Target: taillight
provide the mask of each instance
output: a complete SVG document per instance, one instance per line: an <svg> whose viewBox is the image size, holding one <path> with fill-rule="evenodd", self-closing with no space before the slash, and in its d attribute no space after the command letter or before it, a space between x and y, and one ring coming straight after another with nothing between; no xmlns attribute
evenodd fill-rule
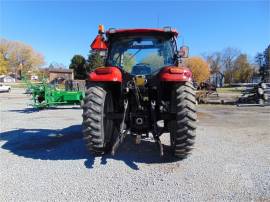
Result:
<svg viewBox="0 0 270 202"><path fill-rule="evenodd" d="M171 67L173 68L169 68L169 72L172 74L179 74L183 73L183 70L179 68L175 67Z"/></svg>
<svg viewBox="0 0 270 202"><path fill-rule="evenodd" d="M95 71L96 74L111 74L112 72L111 68L97 68Z"/></svg>
<svg viewBox="0 0 270 202"><path fill-rule="evenodd" d="M174 74L182 74L187 77L190 78L188 77L192 77L192 75L191 71L184 69L175 67L171 67L170 69L169 67L169 73Z"/></svg>
<svg viewBox="0 0 270 202"><path fill-rule="evenodd" d="M192 74L190 70L188 68L184 67L170 66L166 66L168 67L164 67L160 73L160 77L161 81L171 81L175 82L190 81L192 80Z"/></svg>

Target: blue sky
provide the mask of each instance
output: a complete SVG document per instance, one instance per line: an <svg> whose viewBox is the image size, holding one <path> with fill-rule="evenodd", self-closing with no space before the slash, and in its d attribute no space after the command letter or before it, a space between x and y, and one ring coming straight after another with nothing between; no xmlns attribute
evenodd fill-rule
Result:
<svg viewBox="0 0 270 202"><path fill-rule="evenodd" d="M179 43L182 43L184 37L185 44L189 46L191 55L200 55L203 53L219 51L227 47L235 47L246 53L252 58L257 52L262 51L270 44L270 1L171 1L100 1L6 1L0 0L0 36L8 39L21 41L31 45L38 51L44 55L47 65L53 62L62 63L68 66L73 55L80 54L86 57L89 52L89 46L96 35L98 24L103 24L105 29L110 27L119 28L150 27L161 27L169 25L176 28L180 32Z"/></svg>

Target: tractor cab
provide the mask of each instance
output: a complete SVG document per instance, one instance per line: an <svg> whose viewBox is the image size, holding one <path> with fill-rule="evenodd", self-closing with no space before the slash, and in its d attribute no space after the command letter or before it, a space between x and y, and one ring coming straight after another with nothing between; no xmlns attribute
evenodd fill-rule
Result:
<svg viewBox="0 0 270 202"><path fill-rule="evenodd" d="M141 139L150 136L156 141L160 149L160 155L163 155L163 147L159 137L164 133L170 133L171 141L171 148L175 157L184 158L189 154L195 135L196 122L195 97L194 88L192 84L192 72L183 64L183 58L188 57L188 47L182 47L177 50L176 39L178 35L175 29L168 27L161 29L110 29L105 32L103 26L99 26L99 31L97 36L91 45L92 50L100 54L105 60L105 66L97 68L93 71L89 73L89 77L87 83L87 89L83 107L83 134L88 148L92 153L100 155L109 151L114 155L117 149L127 135L134 137L136 143L140 143ZM161 125L157 122L164 122Z"/></svg>
<svg viewBox="0 0 270 202"><path fill-rule="evenodd" d="M169 27L166 27L162 29L117 29L111 28L105 33L102 26L100 26L99 33L91 45L92 51L98 51L101 55L105 56L106 64L107 67L117 67L124 71L134 75L141 72L138 70L147 71L147 74L156 73L162 68L168 66L178 66L179 58L183 56L187 57L188 52L187 47L182 47L181 52L177 51L176 38L178 34L176 30Z"/></svg>

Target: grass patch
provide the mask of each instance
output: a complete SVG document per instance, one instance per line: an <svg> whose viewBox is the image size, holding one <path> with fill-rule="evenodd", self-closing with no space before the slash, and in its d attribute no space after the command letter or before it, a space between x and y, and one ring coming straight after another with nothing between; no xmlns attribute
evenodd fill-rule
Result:
<svg viewBox="0 0 270 202"><path fill-rule="evenodd" d="M23 82L19 82L15 83L4 83L4 85L11 86L13 88L27 88L27 84ZM33 85L38 84L41 82L32 82L32 84L35 84Z"/></svg>
<svg viewBox="0 0 270 202"><path fill-rule="evenodd" d="M242 87L231 87L233 88L229 87L231 88L217 88L217 92L220 93L237 93L237 94L241 93L242 89L243 90L245 89Z"/></svg>
<svg viewBox="0 0 270 202"><path fill-rule="evenodd" d="M4 84L12 87L10 88L26 88L27 87L25 83L6 83Z"/></svg>

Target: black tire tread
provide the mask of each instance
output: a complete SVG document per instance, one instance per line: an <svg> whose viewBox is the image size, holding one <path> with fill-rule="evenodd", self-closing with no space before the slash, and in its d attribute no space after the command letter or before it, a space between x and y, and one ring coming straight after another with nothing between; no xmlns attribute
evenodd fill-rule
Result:
<svg viewBox="0 0 270 202"><path fill-rule="evenodd" d="M87 89L83 107L83 129L82 134L83 132L83 138L86 143L86 146L88 150L92 153L96 155L100 155L106 152L107 149L104 145L104 143L101 132L101 125L103 109L103 105L105 100L106 95L106 91L102 87L98 86L93 86Z"/></svg>
<svg viewBox="0 0 270 202"><path fill-rule="evenodd" d="M171 131L171 135L173 136L174 140L174 145L172 145L173 154L178 158L183 159L187 157L190 153L193 148L195 136L197 116L196 111L196 105L195 90L191 82L187 82L183 84L179 84L175 86L175 95L176 99L175 103L176 107L175 106L176 120L174 121L175 127L174 125L175 129Z"/></svg>

